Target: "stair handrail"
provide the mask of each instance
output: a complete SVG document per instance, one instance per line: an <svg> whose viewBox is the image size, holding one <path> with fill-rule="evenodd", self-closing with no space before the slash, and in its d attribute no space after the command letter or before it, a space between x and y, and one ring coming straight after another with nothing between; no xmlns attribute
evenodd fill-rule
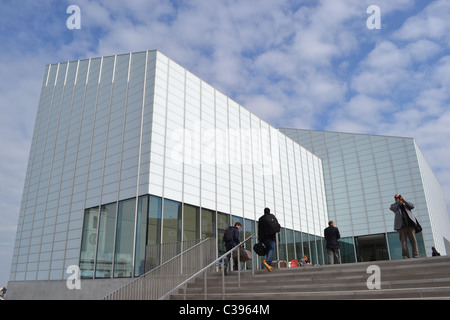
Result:
<svg viewBox="0 0 450 320"><path fill-rule="evenodd" d="M131 299L143 299L143 296L148 297L151 301L154 293L148 291L152 289L159 287L152 284L151 288L141 284L148 278L153 274L164 268L170 264L178 265L177 260L181 259L186 260L186 255L191 251L197 249L207 243L215 245L215 238L207 238L194 245L183 251L174 257L171 258L162 264L129 282L120 288L115 290L104 296L101 300ZM136 286L140 292L136 298L134 292ZM176 275L170 274L165 274L164 277L176 277ZM177 269L183 266L178 266ZM153 299L158 300L158 297ZM156 277L154 280L158 280Z"/></svg>
<svg viewBox="0 0 450 320"><path fill-rule="evenodd" d="M187 286L187 284L197 278L202 274L204 274L204 297L207 301L207 275L206 271L217 265L218 262L222 261L221 274L222 272L222 301L225 297L225 267L224 260L227 259L228 255L231 255L231 261L233 260L233 251L238 250L242 246L249 240L251 240L251 248L253 248L254 240L258 237L254 236L249 236L249 237L227 252L220 257L215 260L201 270L182 282L177 286L159 298L158 300L164 300L184 286ZM240 279L241 277L240 273L241 271L239 267L240 265L240 254L237 254L238 260L238 287L240 287L241 283ZM254 268L252 265L252 276L254 276ZM185 291L184 299L186 300L186 289ZM231 262L229 265L233 265Z"/></svg>

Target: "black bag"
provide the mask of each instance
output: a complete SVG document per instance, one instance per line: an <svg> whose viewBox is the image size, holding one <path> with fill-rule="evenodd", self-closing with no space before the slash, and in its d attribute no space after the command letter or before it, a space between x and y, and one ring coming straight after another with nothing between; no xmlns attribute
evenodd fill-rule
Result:
<svg viewBox="0 0 450 320"><path fill-rule="evenodd" d="M422 232L422 228L417 219L416 218L416 222L414 226L415 228L415 233L417 234L421 232Z"/></svg>
<svg viewBox="0 0 450 320"><path fill-rule="evenodd" d="M264 245L260 242L256 243L253 247L254 252L255 251L258 256L265 256L266 254L266 249Z"/></svg>
<svg viewBox="0 0 450 320"><path fill-rule="evenodd" d="M233 236L234 228L235 227L231 226L227 228L224 233L223 237L223 241L226 242L231 242L233 240Z"/></svg>
<svg viewBox="0 0 450 320"><path fill-rule="evenodd" d="M270 234L274 234L279 232L281 231L281 227L276 218L273 214L270 214L266 219L269 231Z"/></svg>

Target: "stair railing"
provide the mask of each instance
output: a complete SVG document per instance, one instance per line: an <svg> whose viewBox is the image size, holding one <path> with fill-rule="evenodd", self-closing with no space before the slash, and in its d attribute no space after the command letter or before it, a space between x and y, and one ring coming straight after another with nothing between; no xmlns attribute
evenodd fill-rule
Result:
<svg viewBox="0 0 450 320"><path fill-rule="evenodd" d="M102 298L102 300L157 300L168 292L173 292L172 288L177 287L177 285L193 275L198 273L198 270L203 270L206 265L216 256L216 244L217 242L215 238L208 238L191 247L141 276L133 280L124 286L114 291Z"/></svg>
<svg viewBox="0 0 450 320"><path fill-rule="evenodd" d="M204 298L206 301L208 297L207 288L207 279L208 271L214 270L217 267L218 263L221 263L222 293L222 300L226 299L225 298L225 268L227 267L224 262L228 259L228 255L230 255L230 266L234 265L233 264L233 253L241 247L244 247L244 244L249 241L251 242L251 248L253 248L255 236L250 236L238 245L227 252L220 257L209 264L199 271L188 278L159 298L159 300L164 300L170 298L171 295L175 293L184 286L184 300L186 300L186 294L187 284L193 281L203 275L204 283ZM238 262L238 287L240 288L241 284L240 255L238 250L237 258ZM254 276L254 266L252 266L252 276Z"/></svg>

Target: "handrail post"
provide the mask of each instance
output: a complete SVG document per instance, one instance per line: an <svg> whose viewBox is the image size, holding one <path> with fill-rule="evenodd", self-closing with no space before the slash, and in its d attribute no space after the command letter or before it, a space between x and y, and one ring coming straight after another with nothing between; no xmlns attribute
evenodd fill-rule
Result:
<svg viewBox="0 0 450 320"><path fill-rule="evenodd" d="M225 264L225 258L222 258L222 269L221 267L222 275L222 300L225 300L225 269L227 266Z"/></svg>
<svg viewBox="0 0 450 320"><path fill-rule="evenodd" d="M237 268L238 270L238 285L239 289L241 287L240 278L240 271L241 267L240 262L240 245L237 250L238 262Z"/></svg>
<svg viewBox="0 0 450 320"><path fill-rule="evenodd" d="M204 272L204 299L207 300L207 272Z"/></svg>
<svg viewBox="0 0 450 320"><path fill-rule="evenodd" d="M252 278L254 275L255 263L257 263L257 261L253 261L253 258L252 260ZM254 244L254 239L252 236L251 241L251 248L253 248ZM253 252L252 254L252 259L253 257Z"/></svg>

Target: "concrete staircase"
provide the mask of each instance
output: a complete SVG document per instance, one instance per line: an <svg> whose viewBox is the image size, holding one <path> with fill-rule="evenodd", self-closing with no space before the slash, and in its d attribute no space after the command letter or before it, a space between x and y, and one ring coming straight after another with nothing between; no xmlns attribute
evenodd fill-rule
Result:
<svg viewBox="0 0 450 320"><path fill-rule="evenodd" d="M421 258L404 260L380 261L334 265L274 269L270 273L265 270L255 270L254 277L250 271L241 271L241 284L239 288L237 272L229 273L225 278L225 300L262 300L351 299L450 299L450 257ZM176 294L171 296L171 300L204 300L204 280L201 278L188 285L186 289L182 289ZM221 273L209 273L207 279L208 300L222 300L222 282ZM367 282L371 283L376 274L367 269L373 265L378 266L381 283L381 289L368 289Z"/></svg>

